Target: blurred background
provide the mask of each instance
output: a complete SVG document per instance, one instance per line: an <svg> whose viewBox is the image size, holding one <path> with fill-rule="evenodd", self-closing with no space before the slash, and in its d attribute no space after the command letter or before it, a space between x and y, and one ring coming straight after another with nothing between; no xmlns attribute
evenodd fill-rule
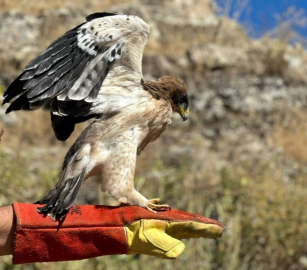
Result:
<svg viewBox="0 0 307 270"><path fill-rule="evenodd" d="M198 239L186 241L186 250L177 260L167 261L146 256L111 256L75 262L35 264L12 267L10 257L0 258L0 269L90 269L197 269L262 270L281 269L300 270L307 269L307 150L307 93L306 12L307 4L305 0L188 0L86 0L0 0L0 93L2 93L28 62L59 36L84 21L85 16L93 12L112 11L139 16L151 25L151 35L146 48L143 61L144 78L152 80L166 74L180 76L188 85L191 107L190 121L183 122L177 117L158 141L148 146L138 159L136 179L136 188L148 198L159 197L171 207L193 212L217 219L225 223L227 228L222 238L217 240ZM5 116L3 106L0 115L5 131L0 148L0 205L10 204L14 201L31 203L43 197L54 185L57 180L63 158L70 146L87 124L79 125L70 140L64 143L56 141L50 125L49 114L43 111L27 112L15 112ZM117 204L108 196L101 193L97 182L93 179L83 186L77 200L79 204Z"/></svg>

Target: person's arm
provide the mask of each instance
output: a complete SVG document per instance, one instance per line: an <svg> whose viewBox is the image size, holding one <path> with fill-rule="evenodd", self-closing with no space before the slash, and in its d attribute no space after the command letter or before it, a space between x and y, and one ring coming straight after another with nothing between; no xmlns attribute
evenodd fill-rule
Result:
<svg viewBox="0 0 307 270"><path fill-rule="evenodd" d="M0 207L0 256L5 255L9 255L13 253L13 244L14 224L14 218L13 209L12 205L8 205L10 206ZM0 122L0 144L1 142L1 138L3 134L3 131L1 121Z"/></svg>
<svg viewBox="0 0 307 270"><path fill-rule="evenodd" d="M13 253L13 237L15 225L14 222L14 217L13 208L11 204L10 206L0 207L0 256L5 255L9 255ZM1 134L1 127L0 129L0 136Z"/></svg>
<svg viewBox="0 0 307 270"><path fill-rule="evenodd" d="M0 208L0 256L5 255L9 255L13 253L13 244L14 224L14 213L12 205L1 207ZM1 142L1 138L3 134L3 131L1 121L0 122L0 144Z"/></svg>
<svg viewBox="0 0 307 270"><path fill-rule="evenodd" d="M184 250L185 246L181 239L188 238L221 238L224 228L223 224L215 220L175 209L155 214L136 206L125 206L117 207L88 205L82 206L73 206L63 222L54 222L48 216L44 217L37 212L37 205L18 203L13 203L13 206L0 207L0 255L6 255L13 254L13 264L75 260L115 254L144 254L166 259L173 259L179 256Z"/></svg>

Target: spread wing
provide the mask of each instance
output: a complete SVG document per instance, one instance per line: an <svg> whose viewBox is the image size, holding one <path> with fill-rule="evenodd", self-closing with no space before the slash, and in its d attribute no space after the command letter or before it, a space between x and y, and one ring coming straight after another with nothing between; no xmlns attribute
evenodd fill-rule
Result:
<svg viewBox="0 0 307 270"><path fill-rule="evenodd" d="M43 52L26 66L23 72L8 88L4 94L4 103L12 102L5 113L8 113L14 110L34 110L43 107L51 110L53 114L64 116L85 116L90 114L90 110L91 104L95 101L104 81L116 61L121 65L125 65L130 62L130 57L129 44L135 41L136 36L143 36L143 43L138 50L133 51L134 57L141 59L146 41L149 34L149 26L142 20L135 16L120 15L109 13L96 13L87 17L87 22L69 31L55 41ZM141 66L137 67L130 67L130 69L141 70Z"/></svg>

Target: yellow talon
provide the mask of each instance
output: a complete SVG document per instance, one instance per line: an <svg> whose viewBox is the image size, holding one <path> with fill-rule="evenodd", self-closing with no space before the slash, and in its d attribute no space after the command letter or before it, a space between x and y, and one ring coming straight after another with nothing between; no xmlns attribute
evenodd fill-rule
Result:
<svg viewBox="0 0 307 270"><path fill-rule="evenodd" d="M146 207L148 211L155 213L157 213L157 211L163 211L170 210L170 209L169 205L165 204L160 204L160 200L159 198L155 198L155 199L148 200L147 206Z"/></svg>

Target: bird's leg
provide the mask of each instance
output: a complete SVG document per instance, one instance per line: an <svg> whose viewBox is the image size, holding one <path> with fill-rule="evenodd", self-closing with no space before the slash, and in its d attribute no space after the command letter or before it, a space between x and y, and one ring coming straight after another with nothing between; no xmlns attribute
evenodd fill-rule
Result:
<svg viewBox="0 0 307 270"><path fill-rule="evenodd" d="M111 190L110 194L116 198L117 200L123 204L128 205L136 205L142 207L146 207L148 201L144 196L134 189L128 189L126 190L121 190L121 191L119 194L117 189L116 191L118 192L113 192Z"/></svg>
<svg viewBox="0 0 307 270"><path fill-rule="evenodd" d="M167 210L169 209L169 205L160 205L160 200L156 199L148 200L134 188L134 180L136 161L136 156L138 144L138 128L134 128L126 131L116 138L116 147L113 151L113 155L108 158L107 162L103 165L102 190L107 192L117 199L119 202L130 205L136 205L147 209L152 212Z"/></svg>

